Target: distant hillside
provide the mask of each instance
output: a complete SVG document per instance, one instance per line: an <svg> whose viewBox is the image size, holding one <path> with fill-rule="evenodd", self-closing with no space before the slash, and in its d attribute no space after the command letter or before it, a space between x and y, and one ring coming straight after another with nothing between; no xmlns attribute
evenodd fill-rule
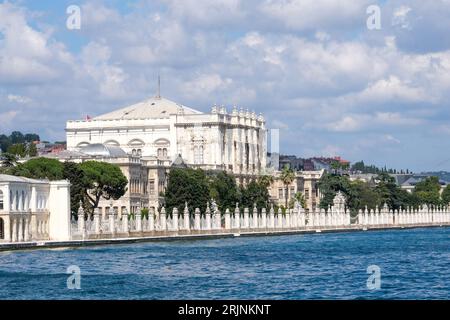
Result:
<svg viewBox="0 0 450 320"><path fill-rule="evenodd" d="M424 172L424 174L435 176L436 176L441 180L443 180L447 182L450 182L450 172L444 171L440 171L438 172Z"/></svg>

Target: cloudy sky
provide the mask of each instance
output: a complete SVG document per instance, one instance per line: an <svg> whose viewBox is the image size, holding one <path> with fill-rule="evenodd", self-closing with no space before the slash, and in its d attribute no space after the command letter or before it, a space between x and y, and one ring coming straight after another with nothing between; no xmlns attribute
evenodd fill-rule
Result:
<svg viewBox="0 0 450 320"><path fill-rule="evenodd" d="M36 132L47 140L65 140L64 128L66 120L98 115L153 96L157 86L157 75L162 75L162 96L208 113L213 104L244 107L265 114L268 128L280 128L281 152L303 156L330 156L339 155L352 161L364 160L376 165L417 170L450 170L450 0L394 0L390 1L360 0L221 0L83 1L24 0L0 2L0 133L8 133L13 130ZM71 30L66 27L68 5L78 5L81 9L81 30ZM381 29L369 30L367 26L367 7L374 3L381 9Z"/></svg>

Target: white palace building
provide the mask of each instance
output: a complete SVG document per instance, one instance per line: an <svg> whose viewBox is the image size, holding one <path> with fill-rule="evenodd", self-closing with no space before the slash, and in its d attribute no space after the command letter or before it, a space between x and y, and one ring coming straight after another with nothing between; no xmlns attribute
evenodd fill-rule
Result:
<svg viewBox="0 0 450 320"><path fill-rule="evenodd" d="M138 207L158 208L161 204L168 171L174 166L186 166L214 171L226 171L235 176L239 184L245 184L250 180L262 174L266 166L267 157L265 120L262 115L234 107L230 114L225 107L214 106L210 113L204 113L166 99L158 95L145 101L90 119L68 121L66 126L67 144L67 151L57 156L62 161L86 161L93 157L119 165L130 183L128 192L122 200L111 205L105 202L100 204L104 216L112 205L120 212L125 208L130 212L135 212Z"/></svg>
<svg viewBox="0 0 450 320"><path fill-rule="evenodd" d="M265 121L262 115L257 116L254 112L239 110L235 107L230 114L224 107L213 107L211 113L203 113L159 96L91 119L68 121L66 129L68 150L75 151L82 147L97 143L121 147L126 153L148 157L174 160L179 154L187 164L197 167L214 170L225 170L238 176L245 177L259 174L266 165L266 136Z"/></svg>

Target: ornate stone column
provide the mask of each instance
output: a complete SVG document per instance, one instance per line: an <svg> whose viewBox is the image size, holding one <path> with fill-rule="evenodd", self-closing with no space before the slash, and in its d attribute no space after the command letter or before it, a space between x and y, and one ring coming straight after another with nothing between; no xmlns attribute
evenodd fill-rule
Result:
<svg viewBox="0 0 450 320"><path fill-rule="evenodd" d="M237 202L236 205L234 213L234 218L235 222L234 227L236 229L240 229L240 210L239 205Z"/></svg>
<svg viewBox="0 0 450 320"><path fill-rule="evenodd" d="M111 207L109 211L109 219L110 233L113 235L117 234L116 233L115 218L117 214L117 213L111 205ZM139 213L139 218L141 214L140 212L140 208L138 208L138 212L136 215L137 217Z"/></svg>
<svg viewBox="0 0 450 320"><path fill-rule="evenodd" d="M269 223L268 227L273 229L274 227L275 229L275 213L274 208L272 203L271 206L269 213Z"/></svg>
<svg viewBox="0 0 450 320"><path fill-rule="evenodd" d="M128 211L126 207L122 212L122 232L128 235L130 232L130 225L128 219ZM95 233L97 233L97 223L100 227L100 213L101 212L97 211L97 219L94 212L94 221L99 221L96 223L96 229Z"/></svg>
<svg viewBox="0 0 450 320"><path fill-rule="evenodd" d="M258 210L255 202L253 209L252 216L252 228L256 229L257 227L258 229Z"/></svg>
<svg viewBox="0 0 450 320"><path fill-rule="evenodd" d="M283 227L282 222L282 211L280 207L279 206L277 213L276 224L276 228L281 228Z"/></svg>
<svg viewBox="0 0 450 320"><path fill-rule="evenodd" d="M208 201L207 206L205 213L205 230L211 230L212 228L211 211L209 206L209 202Z"/></svg>
<svg viewBox="0 0 450 320"><path fill-rule="evenodd" d="M267 226L267 214L266 209L264 206L261 211L261 221L260 228L266 228Z"/></svg>
<svg viewBox="0 0 450 320"><path fill-rule="evenodd" d="M97 235L101 234L100 233L100 212L98 208L95 208L94 211L94 233Z"/></svg>
<svg viewBox="0 0 450 320"><path fill-rule="evenodd" d="M155 215L154 210L152 207L150 210L149 208L148 222L148 226L149 232L153 232L155 229Z"/></svg>
<svg viewBox="0 0 450 320"><path fill-rule="evenodd" d="M178 223L179 223L178 218L178 210L177 208L173 208L172 215L172 231L178 231L179 226Z"/></svg>
<svg viewBox="0 0 450 320"><path fill-rule="evenodd" d="M200 209L198 208L196 208L194 214L194 229L197 230L201 230L201 225L200 214L201 216Z"/></svg>
<svg viewBox="0 0 450 320"><path fill-rule="evenodd" d="M191 230L190 229L190 216L188 206L186 202L183 214L183 221L184 225L183 229L187 231Z"/></svg>
<svg viewBox="0 0 450 320"><path fill-rule="evenodd" d="M225 226L225 230L229 230L231 229L230 212L230 211L227 207L225 214L224 213Z"/></svg>
<svg viewBox="0 0 450 320"><path fill-rule="evenodd" d="M162 231L166 231L167 230L167 226L166 213L165 207L162 207L160 214L160 227Z"/></svg>

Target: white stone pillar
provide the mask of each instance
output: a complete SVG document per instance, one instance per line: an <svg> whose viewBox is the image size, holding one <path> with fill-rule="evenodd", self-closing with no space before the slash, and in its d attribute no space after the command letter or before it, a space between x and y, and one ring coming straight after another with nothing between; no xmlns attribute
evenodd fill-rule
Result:
<svg viewBox="0 0 450 320"><path fill-rule="evenodd" d="M244 208L243 224L243 228L246 229L250 228L249 227L249 210L248 208Z"/></svg>
<svg viewBox="0 0 450 320"><path fill-rule="evenodd" d="M240 209L238 203L236 203L236 205L234 213L234 228L236 229L240 229Z"/></svg>
<svg viewBox="0 0 450 320"><path fill-rule="evenodd" d="M222 228L221 216L221 212L216 208L214 210L213 216L214 224L213 228L217 230L221 230Z"/></svg>
<svg viewBox="0 0 450 320"><path fill-rule="evenodd" d="M276 228L282 228L282 210L279 206L276 219Z"/></svg>
<svg viewBox="0 0 450 320"><path fill-rule="evenodd" d="M175 206L172 211L172 231L178 231L179 225L178 214L178 210Z"/></svg>
<svg viewBox="0 0 450 320"><path fill-rule="evenodd" d="M229 230L231 229L230 212L230 211L227 207L225 214L224 213L225 226L225 230Z"/></svg>
<svg viewBox="0 0 450 320"><path fill-rule="evenodd" d="M191 230L190 229L190 216L188 206L186 202L185 207L183 213L183 225L184 223L183 229L187 231Z"/></svg>
<svg viewBox="0 0 450 320"><path fill-rule="evenodd" d="M274 227L275 229L275 214L274 209L272 204L269 212L269 225L268 227L273 229Z"/></svg>
<svg viewBox="0 0 450 320"><path fill-rule="evenodd" d="M148 218L148 230L149 232L153 232L155 229L155 216L154 209L150 209L149 211Z"/></svg>
<svg viewBox="0 0 450 320"><path fill-rule="evenodd" d="M129 233L129 221L128 212L126 207L122 213L122 218L121 216L122 222L122 232L128 235ZM94 220L96 228L96 234L98 234L100 229L100 213L97 209L97 212L94 212ZM98 227L98 231L97 233L97 229Z"/></svg>
<svg viewBox="0 0 450 320"><path fill-rule="evenodd" d="M160 227L162 231L166 231L167 229L167 222L166 211L165 207L162 207L160 214Z"/></svg>
<svg viewBox="0 0 450 320"><path fill-rule="evenodd" d="M101 234L100 233L100 213L98 208L95 208L94 211L94 233L97 235ZM127 221L128 217L128 216L126 216L125 218ZM124 219L124 217L121 218Z"/></svg>
<svg viewBox="0 0 450 320"><path fill-rule="evenodd" d="M194 214L194 230L201 230L200 215L200 209L198 208L196 208Z"/></svg>
<svg viewBox="0 0 450 320"><path fill-rule="evenodd" d="M255 203L254 206L252 216L252 228L256 229L257 227L258 229L258 211Z"/></svg>
<svg viewBox="0 0 450 320"><path fill-rule="evenodd" d="M267 208L263 207L261 213L261 221L260 228L266 228L267 226L267 214L266 209Z"/></svg>
<svg viewBox="0 0 450 320"><path fill-rule="evenodd" d="M114 209L115 208L110 208L109 213L109 219L110 231L112 235L115 235L116 233L116 229L115 220L117 213ZM138 213L136 214L137 220L137 226L139 232L142 231L141 220L141 212L139 207L138 209Z"/></svg>
<svg viewBox="0 0 450 320"><path fill-rule="evenodd" d="M208 205L205 214L205 230L210 230L212 229L212 225L211 212L209 207Z"/></svg>

